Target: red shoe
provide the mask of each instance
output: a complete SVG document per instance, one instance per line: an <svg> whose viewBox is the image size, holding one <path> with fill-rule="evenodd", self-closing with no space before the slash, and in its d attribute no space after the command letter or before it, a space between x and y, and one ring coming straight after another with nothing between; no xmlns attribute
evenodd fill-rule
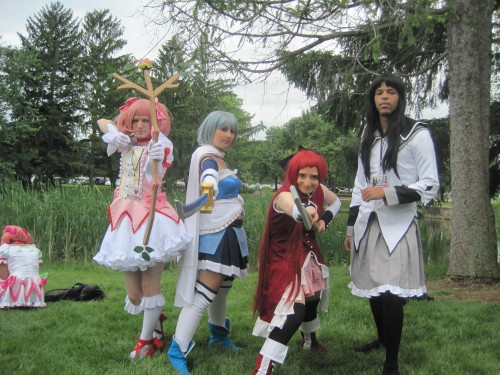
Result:
<svg viewBox="0 0 500 375"><path fill-rule="evenodd" d="M168 319L168 318L163 312L160 314L159 321L160 329L155 329L153 333L153 338L160 340L163 340L165 337L163 326L163 321Z"/></svg>
<svg viewBox="0 0 500 375"><path fill-rule="evenodd" d="M143 340L139 338L133 350L129 356L131 360L138 359L142 359L142 358L150 356L154 354L157 348L164 346L162 342L155 338L148 340Z"/></svg>
<svg viewBox="0 0 500 375"><path fill-rule="evenodd" d="M302 338L301 342L301 346L303 350L311 350L323 353L327 353L329 351L326 347L319 343L316 337L316 333L314 332L308 333L304 333L301 331Z"/></svg>
<svg viewBox="0 0 500 375"><path fill-rule="evenodd" d="M259 353L256 359L256 362L254 372L253 370L252 375L272 375L272 371L273 372L276 365L273 361Z"/></svg>

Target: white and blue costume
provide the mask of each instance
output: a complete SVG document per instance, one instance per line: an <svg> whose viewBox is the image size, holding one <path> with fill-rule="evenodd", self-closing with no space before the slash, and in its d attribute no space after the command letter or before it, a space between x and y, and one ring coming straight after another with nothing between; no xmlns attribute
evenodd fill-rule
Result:
<svg viewBox="0 0 500 375"><path fill-rule="evenodd" d="M245 278L248 273L248 252L247 241L240 217L243 213L243 199L239 194L241 182L234 171L219 166L216 159L224 157L224 153L210 145L202 145L192 155L186 199L187 204L200 196L200 183L207 182L214 183L215 203L211 213L207 214L197 213L186 219L186 225L189 233L193 236L193 240L186 251L180 258L178 264L180 269L175 301L176 307L189 306L192 302L195 290L197 271L201 269L208 270L225 275L229 278Z"/></svg>

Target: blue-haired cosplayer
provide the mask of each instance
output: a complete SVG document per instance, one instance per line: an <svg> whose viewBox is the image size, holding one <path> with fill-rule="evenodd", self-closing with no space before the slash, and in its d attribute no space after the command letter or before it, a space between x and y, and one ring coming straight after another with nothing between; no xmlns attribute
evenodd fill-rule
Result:
<svg viewBox="0 0 500 375"><path fill-rule="evenodd" d="M236 170L229 170L224 161L224 153L234 142L237 132L237 121L233 115L222 111L216 111L209 114L198 129L198 142L201 146L192 154L186 198L188 203L200 196L200 184L205 183L212 184L214 188L215 203L210 214L198 213L185 220L188 231L194 238L189 247L179 260L179 275L176 292L175 305L182 308L169 352L169 360L176 370L183 374L189 374L186 364L186 356L194 345L192 339L205 310L208 308L210 337L209 344L218 344L229 349L238 349L228 337L230 330L230 322L226 315L226 299L234 279L247 277L248 270L248 252L246 236L243 227L243 200L239 193L242 183L236 175Z"/></svg>

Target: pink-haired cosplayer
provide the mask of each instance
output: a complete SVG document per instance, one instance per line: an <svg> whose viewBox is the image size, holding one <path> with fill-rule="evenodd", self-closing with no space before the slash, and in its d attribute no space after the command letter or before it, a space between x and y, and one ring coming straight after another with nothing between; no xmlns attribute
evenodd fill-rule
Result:
<svg viewBox="0 0 500 375"><path fill-rule="evenodd" d="M152 129L150 115L150 101L143 99L130 98L120 109L120 113L116 120L116 127L111 121L102 119L98 121L100 128L105 131L103 139L108 145L108 156L119 149L121 156L119 178L112 202L108 209L110 224L98 252L93 259L98 263L112 269L124 272L127 295L125 302L125 311L134 315L143 313L143 325L139 340L130 355L131 359L141 358L153 354L162 344L163 333L162 322L166 317L161 311L166 302L161 290L160 282L165 263L179 256L192 238L186 231L184 224L166 198L166 194L158 192L155 208L155 215L147 248L143 244L152 199L153 181L152 176L154 160L158 161L158 175L161 179L173 160L173 144L167 137L170 130L170 120L166 107L160 103L156 103L156 112L160 133L157 144L151 140Z"/></svg>
<svg viewBox="0 0 500 375"><path fill-rule="evenodd" d="M4 229L2 235L0 249L0 308L27 307L45 307L43 288L47 281L47 277L40 277L39 272L39 266L42 262L41 259L42 255L40 251L32 242L32 238L29 232L21 227L8 225Z"/></svg>

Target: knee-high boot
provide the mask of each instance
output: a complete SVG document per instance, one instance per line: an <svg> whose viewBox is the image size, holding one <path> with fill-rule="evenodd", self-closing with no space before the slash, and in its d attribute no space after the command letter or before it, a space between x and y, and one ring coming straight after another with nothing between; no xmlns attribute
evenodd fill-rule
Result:
<svg viewBox="0 0 500 375"><path fill-rule="evenodd" d="M195 344L192 340L189 344L187 351L183 352L180 347L174 335L172 341L171 346L168 351L168 355L169 361L176 371L184 375L191 375L187 367L187 362L186 358L189 353Z"/></svg>
<svg viewBox="0 0 500 375"><path fill-rule="evenodd" d="M320 299L315 299L313 300L306 301L305 307L305 311L304 320L299 328L302 338L301 343L301 347L305 350L310 350L317 351L325 354L328 350L326 347L319 343L316 336L316 332L321 328L320 320L317 313L317 309L320 301Z"/></svg>
<svg viewBox="0 0 500 375"><path fill-rule="evenodd" d="M230 322L229 318L225 318L225 327L215 325L209 322L208 325L211 335L209 340L209 344L217 344L222 346L228 349L236 350L240 349L228 338L230 331Z"/></svg>
<svg viewBox="0 0 500 375"><path fill-rule="evenodd" d="M256 359L255 368L251 375L271 375L277 363L283 364L287 354L288 347L278 342L268 338L265 342L259 354Z"/></svg>

